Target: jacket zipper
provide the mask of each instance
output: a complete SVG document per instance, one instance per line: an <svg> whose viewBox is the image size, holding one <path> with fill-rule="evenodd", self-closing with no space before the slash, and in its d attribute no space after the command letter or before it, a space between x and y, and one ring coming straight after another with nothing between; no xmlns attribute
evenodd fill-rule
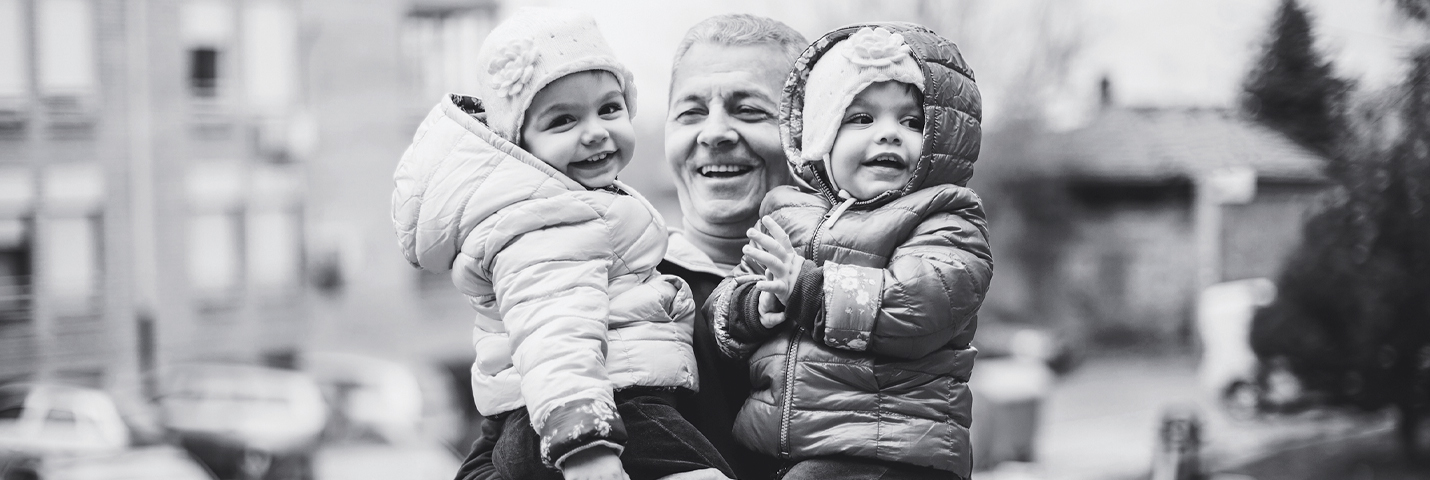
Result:
<svg viewBox="0 0 1430 480"><path fill-rule="evenodd" d="M787 347L784 365L786 377L780 428L780 456L787 459L792 454L789 439L789 429L791 421L795 374L795 362L798 352L798 343L804 332L804 327L797 323L791 336ZM851 206L855 203L855 198L850 198L837 205L828 212L817 226L808 244L805 257L820 265L817 245L822 232L832 227L833 223ZM816 174L815 179L824 190L828 190L819 180Z"/></svg>

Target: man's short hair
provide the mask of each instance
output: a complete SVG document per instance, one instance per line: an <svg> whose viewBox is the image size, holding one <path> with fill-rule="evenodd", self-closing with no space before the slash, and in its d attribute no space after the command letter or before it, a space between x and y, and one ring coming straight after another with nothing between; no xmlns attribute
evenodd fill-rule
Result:
<svg viewBox="0 0 1430 480"><path fill-rule="evenodd" d="M801 34L782 22L765 17L747 14L722 14L705 19L689 29L677 47L672 66L672 79L685 54L696 43L705 42L726 46L772 45L780 48L787 54L789 63L793 62L809 44Z"/></svg>

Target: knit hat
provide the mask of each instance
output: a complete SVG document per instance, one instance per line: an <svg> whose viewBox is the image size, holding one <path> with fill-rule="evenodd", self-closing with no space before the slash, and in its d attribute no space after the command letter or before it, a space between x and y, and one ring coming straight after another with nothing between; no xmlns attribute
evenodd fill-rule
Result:
<svg viewBox="0 0 1430 480"><path fill-rule="evenodd" d="M910 55L910 47L904 43L903 36L885 29L864 27L846 39L838 43L816 61L807 78L803 108L802 161L822 161L830 152L844 113L856 95L872 84L884 81L896 81L912 85L924 91L924 74Z"/></svg>
<svg viewBox="0 0 1430 480"><path fill-rule="evenodd" d="M488 127L505 139L518 144L525 111L530 105L535 94L550 83L566 75L583 71L600 70L612 73L623 91L627 110L633 116L635 112L635 89L631 73L614 57L613 52L599 31L594 19L588 13L564 9L525 7L517 10L488 35L477 55L478 71L476 92L486 108Z"/></svg>

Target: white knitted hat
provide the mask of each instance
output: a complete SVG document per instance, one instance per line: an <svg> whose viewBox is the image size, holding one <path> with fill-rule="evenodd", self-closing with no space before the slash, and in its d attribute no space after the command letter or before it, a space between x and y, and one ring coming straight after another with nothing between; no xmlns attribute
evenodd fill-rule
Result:
<svg viewBox="0 0 1430 480"><path fill-rule="evenodd" d="M924 75L909 53L910 49L900 34L892 33L885 29L864 27L846 39L836 44L820 58L811 69L806 82L802 115L803 123L801 161L822 161L830 152L844 113L856 95L872 84L884 81L895 81L910 84L924 91Z"/></svg>
<svg viewBox="0 0 1430 480"><path fill-rule="evenodd" d="M563 76L581 71L600 70L612 72L622 89L628 113L635 114L635 89L632 75L614 56L592 17L584 12L562 9L526 7L517 10L488 35L477 56L479 71L476 92L486 109L488 127L507 140L518 143L525 111L538 91Z"/></svg>

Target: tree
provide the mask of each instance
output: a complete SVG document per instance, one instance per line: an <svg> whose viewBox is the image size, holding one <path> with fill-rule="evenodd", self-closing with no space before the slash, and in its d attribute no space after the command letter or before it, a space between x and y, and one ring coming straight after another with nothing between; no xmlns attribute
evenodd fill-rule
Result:
<svg viewBox="0 0 1430 480"><path fill-rule="evenodd" d="M1279 299L1258 314L1253 324L1252 347L1264 361L1283 358L1309 391L1321 392L1329 402L1374 409L1392 406L1399 411L1398 436L1407 455L1417 453L1417 431L1430 400L1430 295L1430 197L1430 47L1424 47L1413 56L1409 76L1401 87L1396 114L1375 125L1350 125L1349 132L1375 132L1390 127L1398 136L1388 148L1377 148L1374 140L1349 138L1338 148L1345 168L1335 176L1339 191L1305 224L1304 241L1278 280Z"/></svg>
<svg viewBox="0 0 1430 480"><path fill-rule="evenodd" d="M1324 154L1330 154L1344 130L1339 109L1351 84L1334 75L1332 65L1315 50L1311 20L1307 12L1294 0L1282 0L1260 59L1243 83L1242 108L1258 121L1286 134L1297 142Z"/></svg>

